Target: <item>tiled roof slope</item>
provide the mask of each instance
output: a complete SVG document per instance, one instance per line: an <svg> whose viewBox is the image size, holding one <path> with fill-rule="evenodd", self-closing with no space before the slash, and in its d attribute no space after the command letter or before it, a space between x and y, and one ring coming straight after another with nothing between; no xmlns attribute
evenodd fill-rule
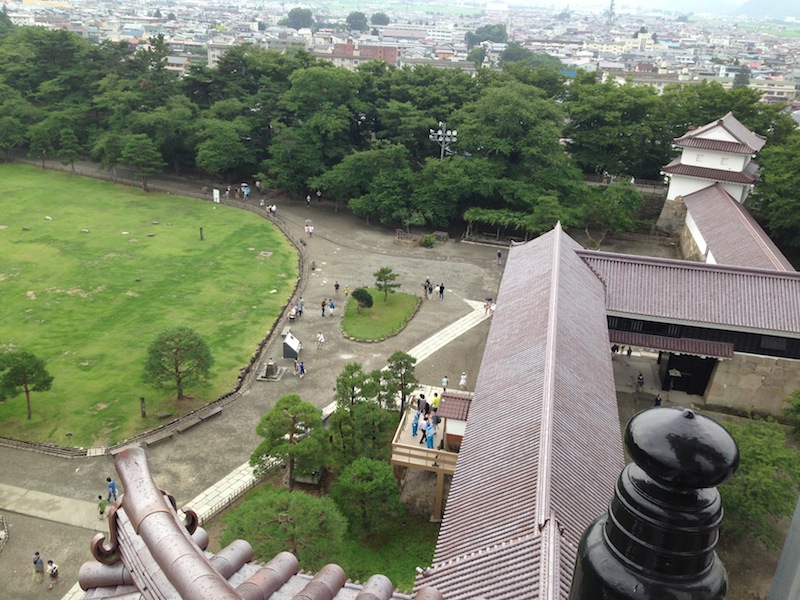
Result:
<svg viewBox="0 0 800 600"><path fill-rule="evenodd" d="M511 247L471 405L467 428L450 492L432 566L417 579L417 585L433 586L449 600L475 598L519 600L550 597L567 598L579 538L588 524L606 510L618 475L624 464L612 370L608 355L604 286L575 253L579 246L558 227L531 242Z"/></svg>
<svg viewBox="0 0 800 600"><path fill-rule="evenodd" d="M611 343L659 351L665 351L677 354L688 354L703 357L710 357L726 359L731 359L734 355L734 347L731 343L685 338L678 338L611 329L609 333Z"/></svg>
<svg viewBox="0 0 800 600"><path fill-rule="evenodd" d="M607 293L606 303L608 314L737 331L783 335L800 335L800 273L763 270L676 260L617 254L580 249L576 252L597 274L606 285Z"/></svg>
<svg viewBox="0 0 800 600"><path fill-rule="evenodd" d="M681 161L681 157L679 156L662 168L662 172L671 175L680 175L697 178L741 184L754 184L757 179L759 164L751 160L742 172L715 169L693 165L684 165Z"/></svg>
<svg viewBox="0 0 800 600"><path fill-rule="evenodd" d="M458 420L466 421L468 418L471 400L471 396L468 392L456 393L448 391L442 394L441 401L437 415L443 418L452 418Z"/></svg>
<svg viewBox="0 0 800 600"><path fill-rule="evenodd" d="M770 269L786 271L795 271L792 265L781 252L747 210L730 196L719 183L683 197L684 202L717 263L763 269Z"/></svg>
<svg viewBox="0 0 800 600"><path fill-rule="evenodd" d="M743 154L755 154L766 144L766 138L749 130L730 112L722 118L690 131L672 141L675 145L683 147L692 147ZM735 138L739 143L705 138L702 135L717 127L721 127L729 134Z"/></svg>

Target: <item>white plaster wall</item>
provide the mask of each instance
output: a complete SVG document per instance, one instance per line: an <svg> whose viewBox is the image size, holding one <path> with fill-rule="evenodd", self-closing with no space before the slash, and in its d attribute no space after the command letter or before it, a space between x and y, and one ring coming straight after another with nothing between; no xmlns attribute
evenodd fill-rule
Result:
<svg viewBox="0 0 800 600"><path fill-rule="evenodd" d="M684 196L708 187L714 183L712 181L685 177L678 175L672 175L670 179L667 197L668 200L673 200L679 196Z"/></svg>
<svg viewBox="0 0 800 600"><path fill-rule="evenodd" d="M446 428L448 435L455 435L464 436L466 429L466 423L468 422L456 419L450 418L447 421Z"/></svg>
<svg viewBox="0 0 800 600"><path fill-rule="evenodd" d="M705 132L696 136L697 137L703 139L708 139L735 142L739 142L736 138L721 127L717 126Z"/></svg>
<svg viewBox="0 0 800 600"><path fill-rule="evenodd" d="M741 184L730 183L726 183L720 182L723 188L735 200L741 204L745 199L749 190L750 186Z"/></svg>
<svg viewBox="0 0 800 600"><path fill-rule="evenodd" d="M682 164L735 172L741 172L745 167L749 156L745 155L725 153L692 148L687 148L682 151L681 160Z"/></svg>
<svg viewBox="0 0 800 600"><path fill-rule="evenodd" d="M686 216L686 225L698 250L701 255L705 255L708 249L708 246L695 222L692 217L690 210Z"/></svg>

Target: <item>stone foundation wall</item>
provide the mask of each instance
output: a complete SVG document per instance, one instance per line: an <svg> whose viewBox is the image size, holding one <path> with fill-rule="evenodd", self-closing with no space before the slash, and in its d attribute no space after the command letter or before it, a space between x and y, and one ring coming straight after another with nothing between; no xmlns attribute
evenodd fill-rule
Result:
<svg viewBox="0 0 800 600"><path fill-rule="evenodd" d="M680 257L685 260L701 262L705 262L705 256L700 251L688 227L684 226L680 232L679 241L679 247Z"/></svg>
<svg viewBox="0 0 800 600"><path fill-rule="evenodd" d="M682 198L680 196L674 200L668 200L664 202L660 214L656 223L656 230L667 234L671 236L678 236L684 227L687 210Z"/></svg>
<svg viewBox="0 0 800 600"><path fill-rule="evenodd" d="M736 412L780 416L785 406L784 401L792 392L800 388L800 360L742 354L736 353L732 360L718 361L705 395L705 402L708 407L724 407Z"/></svg>

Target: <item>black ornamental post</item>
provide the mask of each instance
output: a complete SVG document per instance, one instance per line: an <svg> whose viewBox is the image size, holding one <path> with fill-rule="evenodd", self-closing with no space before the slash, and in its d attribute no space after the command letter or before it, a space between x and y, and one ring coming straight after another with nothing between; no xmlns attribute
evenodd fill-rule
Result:
<svg viewBox="0 0 800 600"><path fill-rule="evenodd" d="M580 543L569 600L722 600L727 592L727 574L715 551L722 514L719 492L716 487L731 477L738 466L739 454L735 441L721 425L688 409L663 407L646 410L633 417L626 427L625 445L633 461L621 472L608 512L593 522L584 533Z"/></svg>

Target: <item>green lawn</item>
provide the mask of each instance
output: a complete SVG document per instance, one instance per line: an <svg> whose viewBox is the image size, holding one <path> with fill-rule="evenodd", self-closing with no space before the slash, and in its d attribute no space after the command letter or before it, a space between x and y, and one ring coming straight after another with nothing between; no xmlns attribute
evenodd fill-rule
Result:
<svg viewBox="0 0 800 600"><path fill-rule="evenodd" d="M73 432L72 445L87 446L113 443L159 424L157 412L180 414L218 397L233 388L239 369L245 366L294 288L297 275L296 252L275 227L255 215L203 201L143 192L137 189L21 165L0 165L0 343L0 348L21 347L43 358L54 379L52 391L32 394L33 420L27 421L23 394L0 403L0 436L67 443L66 432ZM216 361L211 384L204 388L187 390L194 399L176 403L174 392L157 390L141 382L146 347L160 331L178 325L190 326L207 340ZM147 398L148 419L140 418L139 396Z"/></svg>
<svg viewBox="0 0 800 600"><path fill-rule="evenodd" d="M403 293L390 293L384 302L384 293L372 288L367 288L368 292L372 295L374 303L372 307L359 310L357 302L351 299L348 303L342 323L342 330L350 337L359 340L379 340L393 335L402 330L414 314L421 300L417 296Z"/></svg>

